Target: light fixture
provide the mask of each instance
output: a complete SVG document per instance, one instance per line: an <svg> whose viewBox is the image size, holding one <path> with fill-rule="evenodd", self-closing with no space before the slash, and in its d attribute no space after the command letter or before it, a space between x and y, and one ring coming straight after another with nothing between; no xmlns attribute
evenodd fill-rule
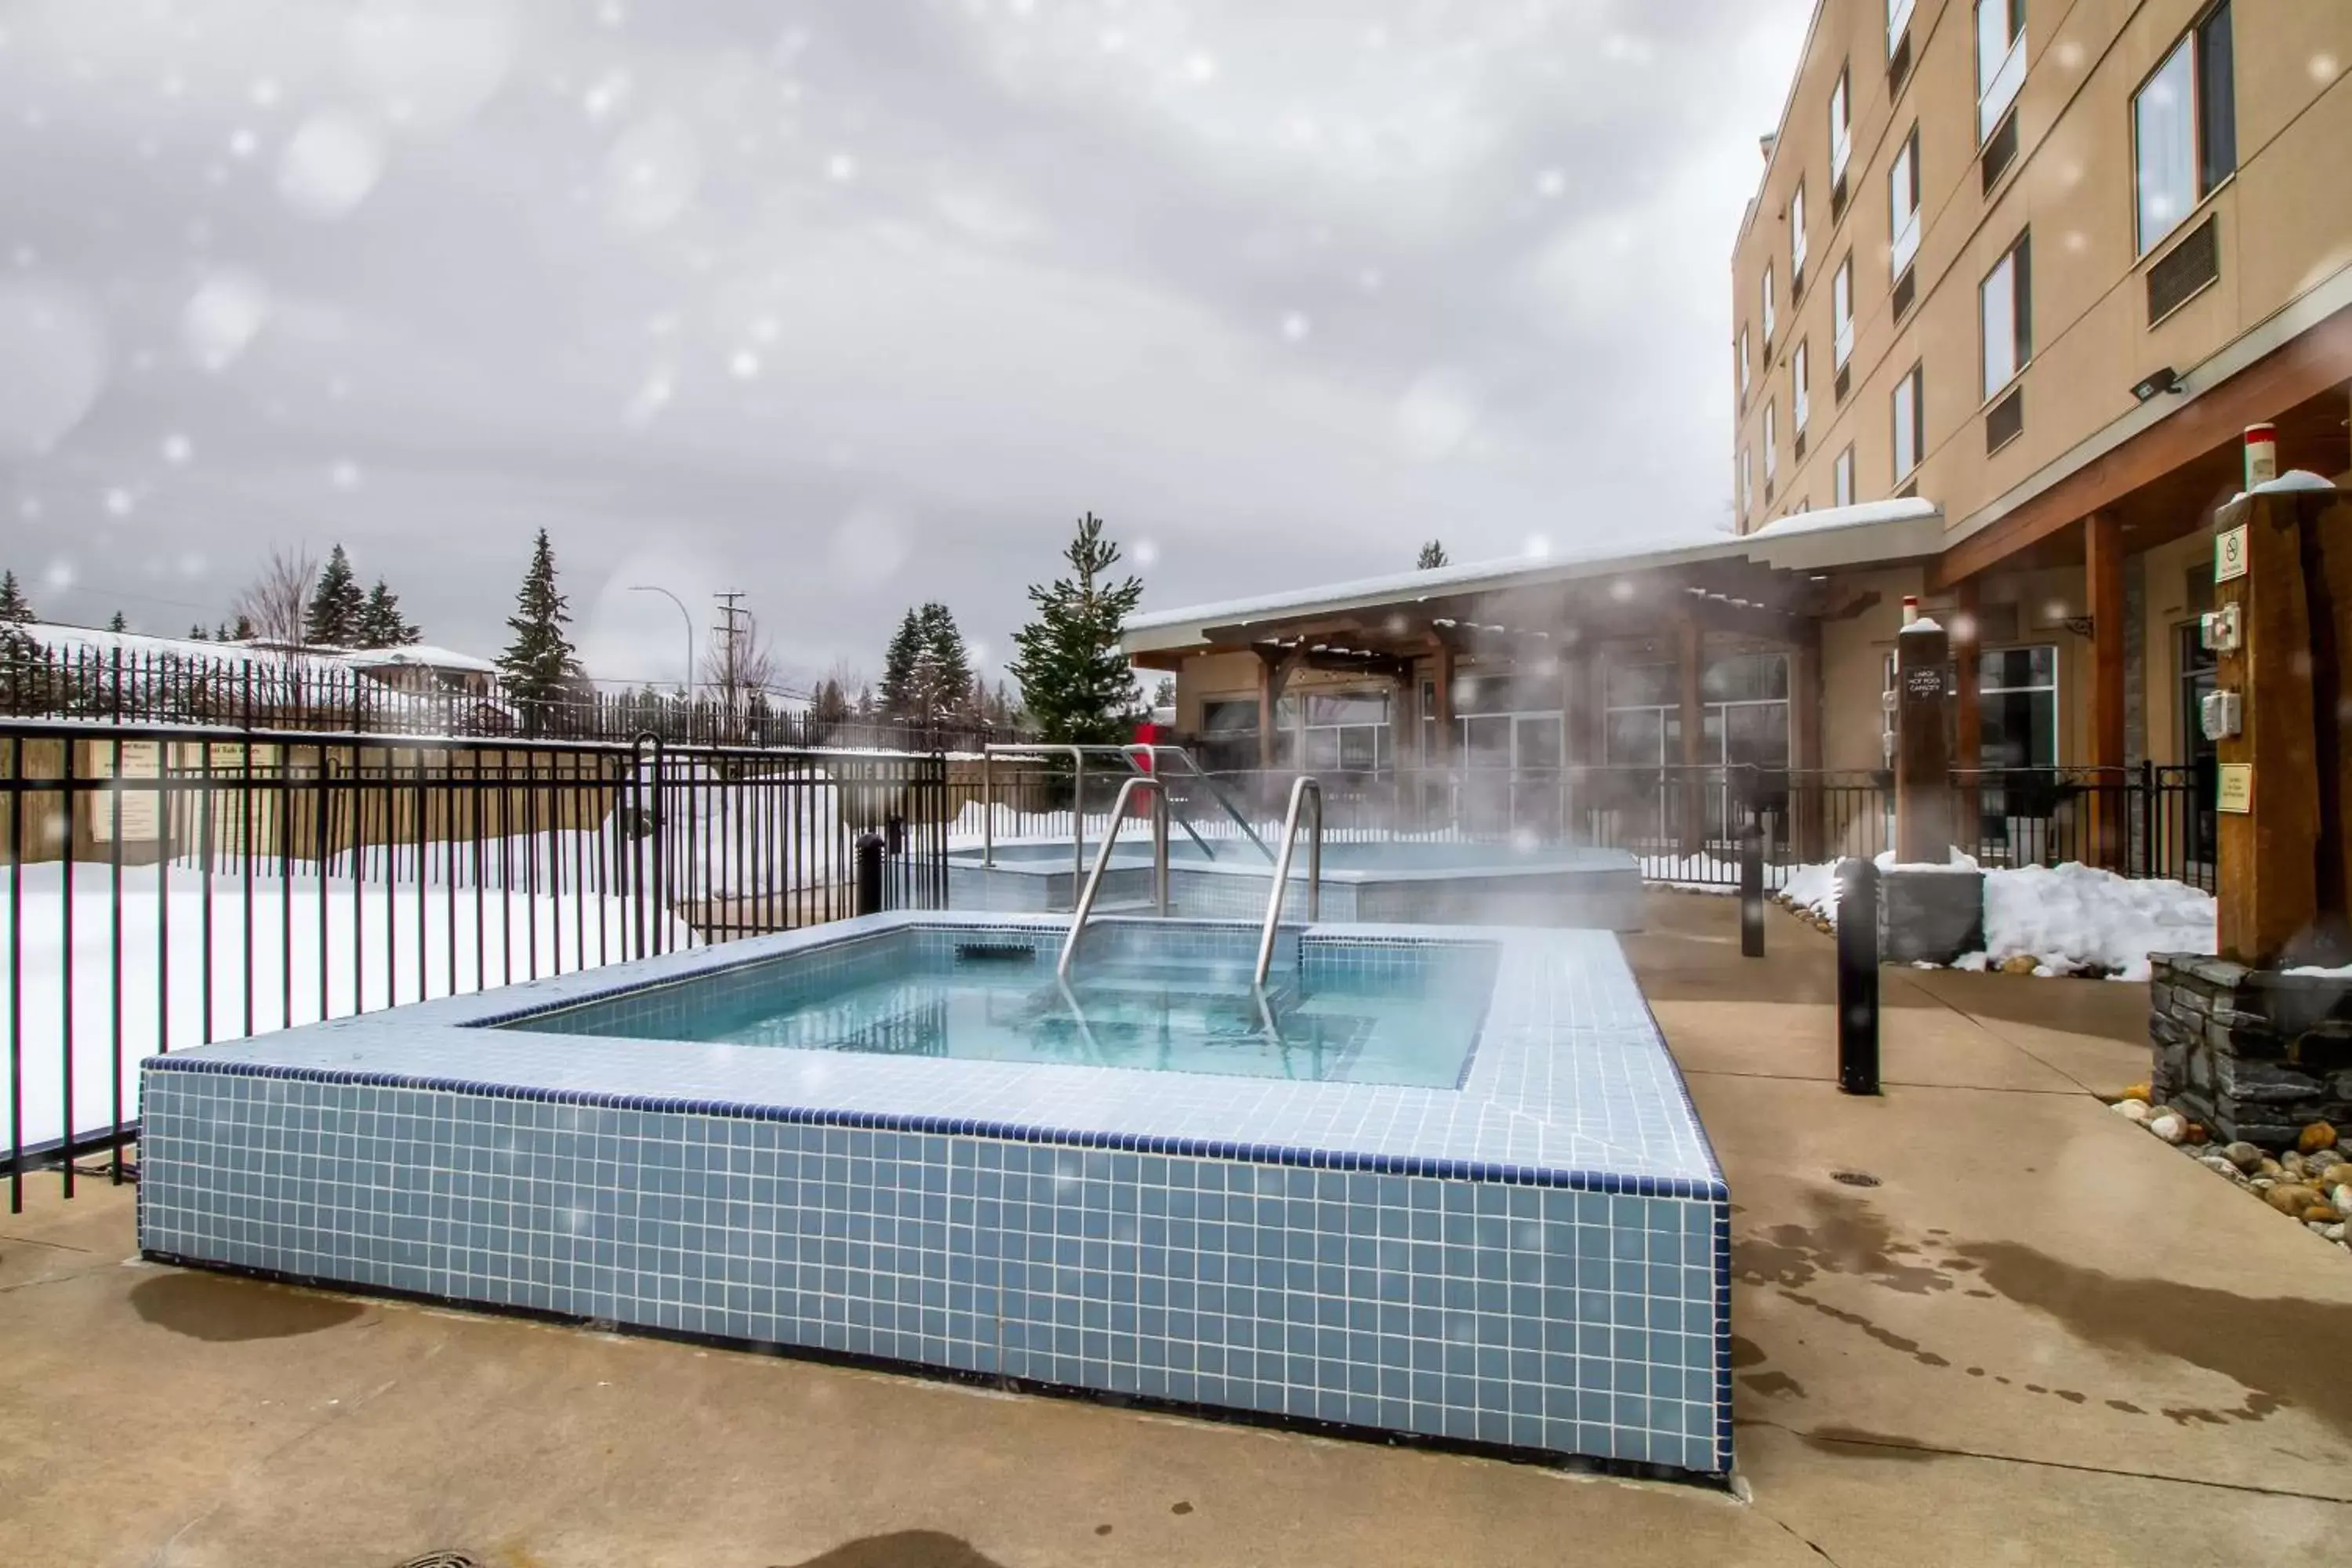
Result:
<svg viewBox="0 0 2352 1568"><path fill-rule="evenodd" d="M2132 394L2137 402L2144 403L2162 394L2179 394L2186 391L2185 384L2173 367L2167 365L2151 373L2132 388Z"/></svg>

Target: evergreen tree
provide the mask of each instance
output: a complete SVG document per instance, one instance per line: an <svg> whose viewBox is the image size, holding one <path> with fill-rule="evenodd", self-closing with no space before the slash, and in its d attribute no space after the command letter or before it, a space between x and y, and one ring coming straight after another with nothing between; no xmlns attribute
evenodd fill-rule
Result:
<svg viewBox="0 0 2352 1568"><path fill-rule="evenodd" d="M967 648L950 612L943 603L932 602L922 606L919 617L921 632L919 718L927 723L939 723L964 718L971 713L970 696L973 682Z"/></svg>
<svg viewBox="0 0 2352 1568"><path fill-rule="evenodd" d="M877 714L877 706L874 691L870 685L861 685L855 710L856 718L861 721L871 721Z"/></svg>
<svg viewBox="0 0 2352 1568"><path fill-rule="evenodd" d="M562 631L569 620L565 597L557 591L554 563L547 531L542 527L537 534L532 557L519 592L517 612L508 621L515 639L498 659L508 698L522 710L528 733L541 733L554 705L582 671L574 650Z"/></svg>
<svg viewBox="0 0 2352 1568"><path fill-rule="evenodd" d="M1443 567L1450 563L1450 559L1443 544L1439 540L1432 539L1422 545L1416 563L1416 570L1429 570Z"/></svg>
<svg viewBox="0 0 2352 1568"><path fill-rule="evenodd" d="M233 639L229 625L225 621L217 624L213 635L213 640L225 643Z"/></svg>
<svg viewBox="0 0 2352 1568"><path fill-rule="evenodd" d="M373 649L388 648L414 645L422 640L418 627L402 618L397 597L380 576L374 584L357 613L355 626L356 646Z"/></svg>
<svg viewBox="0 0 2352 1568"><path fill-rule="evenodd" d="M121 633L128 631L127 619L121 611L118 610L112 614L107 628L110 632Z"/></svg>
<svg viewBox="0 0 2352 1568"><path fill-rule="evenodd" d="M923 654L925 630L919 609L908 608L886 649L878 699L880 717L889 721L910 721L919 717L918 668Z"/></svg>
<svg viewBox="0 0 2352 1568"><path fill-rule="evenodd" d="M38 619L36 613L26 596L12 569L0 573L0 624L14 625L32 624Z"/></svg>
<svg viewBox="0 0 2352 1568"><path fill-rule="evenodd" d="M1157 683L1150 705L1154 709L1172 709L1177 703L1177 685L1173 677L1163 675Z"/></svg>
<svg viewBox="0 0 2352 1568"><path fill-rule="evenodd" d="M203 641L209 640L208 634L204 626L199 623L192 624L187 636L189 640Z"/></svg>
<svg viewBox="0 0 2352 1568"><path fill-rule="evenodd" d="M1118 644L1124 622L1139 603L1143 584L1132 575L1113 584L1107 575L1120 558L1117 545L1102 537L1102 521L1087 512L1064 554L1072 574L1027 590L1037 612L1031 623L1013 635L1019 655L1011 666L1029 720L1045 741L1055 743L1108 744L1124 740L1139 695Z"/></svg>
<svg viewBox="0 0 2352 1568"><path fill-rule="evenodd" d="M364 599L341 544L334 544L327 563L321 570L304 616L303 635L306 643L336 647L357 647Z"/></svg>
<svg viewBox="0 0 2352 1568"><path fill-rule="evenodd" d="M256 627L249 615L240 612L236 616L233 631L234 640L249 641L256 636Z"/></svg>

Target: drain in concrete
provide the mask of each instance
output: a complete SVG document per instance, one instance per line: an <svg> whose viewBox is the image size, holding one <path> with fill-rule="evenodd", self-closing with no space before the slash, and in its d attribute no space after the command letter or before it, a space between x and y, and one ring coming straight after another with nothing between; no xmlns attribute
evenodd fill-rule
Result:
<svg viewBox="0 0 2352 1568"><path fill-rule="evenodd" d="M1847 1170L1838 1170L1830 1173L1832 1181L1853 1187L1873 1188L1882 1185L1880 1179L1865 1172Z"/></svg>
<svg viewBox="0 0 2352 1568"><path fill-rule="evenodd" d="M479 1561L467 1552L446 1550L432 1551L405 1560L398 1568L481 1568Z"/></svg>

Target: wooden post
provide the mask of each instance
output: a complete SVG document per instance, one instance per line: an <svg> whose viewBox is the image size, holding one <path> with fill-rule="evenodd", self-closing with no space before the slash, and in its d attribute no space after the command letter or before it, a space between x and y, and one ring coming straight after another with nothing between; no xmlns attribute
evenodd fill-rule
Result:
<svg viewBox="0 0 2352 1568"><path fill-rule="evenodd" d="M1277 658L1271 656L1268 649L1257 649L1259 660L1257 688L1258 707L1257 728L1258 768L1264 772L1271 772L1276 764L1275 742L1276 706L1276 679Z"/></svg>
<svg viewBox="0 0 2352 1568"><path fill-rule="evenodd" d="M1801 863L1815 864L1824 858L1827 782L1823 775L1823 724L1820 623L1808 621L1801 639L1790 648L1790 703L1791 718L1792 774L1790 784L1789 831L1793 841L1790 850Z"/></svg>
<svg viewBox="0 0 2352 1568"><path fill-rule="evenodd" d="M1953 831L1963 846L1974 854L1982 837L1979 770L1983 766L1980 694L1982 638L1979 626L1979 585L1977 578L1966 578L1957 584L1954 625L1949 628L1953 675L1952 709L1952 766L1963 773L1955 804Z"/></svg>
<svg viewBox="0 0 2352 1568"><path fill-rule="evenodd" d="M2216 583L2216 612L2237 611L2239 647L2219 654L2215 690L2240 698L2240 731L2216 742L2220 768L2218 944L2221 956L2247 965L2341 964L2352 956L2347 931L2346 752L2336 714L2345 696L2345 658L2352 599L2352 510L2339 491L2258 493L2229 504L2217 515L2217 558L2243 569Z"/></svg>
<svg viewBox="0 0 2352 1568"><path fill-rule="evenodd" d="M1681 619L1679 651L1681 752L1679 852L1685 856L1697 854L1705 841L1705 794L1698 775L1703 755L1704 722L1703 683L1704 663L1704 630L1694 614L1685 609Z"/></svg>
<svg viewBox="0 0 2352 1568"><path fill-rule="evenodd" d="M1949 861L1952 840L1948 676L1948 636L1937 622L1924 617L1903 627L1898 637L1896 659L1897 729L1895 768L1896 861L1905 864L1944 864Z"/></svg>
<svg viewBox="0 0 2352 1568"><path fill-rule="evenodd" d="M2126 840L2126 690L2124 551L2120 519L2114 513L2100 511L2084 519L2084 566L2089 614L2093 623L2093 665L2089 710L2093 779L2092 846L2095 865L2121 870Z"/></svg>

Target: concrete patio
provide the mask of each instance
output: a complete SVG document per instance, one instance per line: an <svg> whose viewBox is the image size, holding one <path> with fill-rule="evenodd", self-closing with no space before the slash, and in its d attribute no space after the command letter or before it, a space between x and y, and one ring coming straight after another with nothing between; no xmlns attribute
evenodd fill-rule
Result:
<svg viewBox="0 0 2352 1568"><path fill-rule="evenodd" d="M1740 960L1731 900L1659 893L1629 948L1725 1163L1733 1193L1740 1496L1285 1433L182 1272L135 1261L131 1191L91 1182L68 1204L41 1177L22 1216L0 1216L0 1532L9 1563L386 1567L438 1548L495 1564L1030 1568L1068 1563L2088 1563L2315 1561L2352 1540L2352 1272L2342 1253L2106 1110L2095 1096L2147 1076L2143 985L1886 970L1884 1099L1834 1092L1829 940L1775 913L1768 961Z"/></svg>

